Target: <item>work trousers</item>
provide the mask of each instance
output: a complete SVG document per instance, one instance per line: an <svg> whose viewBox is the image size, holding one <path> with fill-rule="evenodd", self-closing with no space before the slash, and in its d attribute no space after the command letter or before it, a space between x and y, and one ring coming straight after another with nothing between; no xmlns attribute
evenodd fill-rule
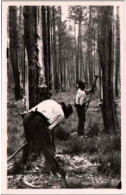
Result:
<svg viewBox="0 0 126 195"><path fill-rule="evenodd" d="M43 153L48 164L51 170L54 174L61 171L60 167L56 159L55 158L55 151L53 142L51 133L48 129L48 125L49 125L46 119L36 112L31 112L25 115L23 122L25 134L26 139L28 143L26 147L24 148L23 155L23 161L24 165L26 163L29 152L30 142L33 141L37 142L39 146L43 152Z"/></svg>
<svg viewBox="0 0 126 195"><path fill-rule="evenodd" d="M81 105L77 105L76 107L78 116L78 136L84 135L84 131L85 119L85 104Z"/></svg>

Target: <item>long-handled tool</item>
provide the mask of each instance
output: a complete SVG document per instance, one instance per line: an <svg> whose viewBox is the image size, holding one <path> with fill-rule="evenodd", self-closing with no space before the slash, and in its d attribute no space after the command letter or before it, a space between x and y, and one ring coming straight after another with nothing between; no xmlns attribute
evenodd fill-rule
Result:
<svg viewBox="0 0 126 195"><path fill-rule="evenodd" d="M22 146L13 154L7 159L7 163L9 161L17 154L27 145L27 142L26 142L22 145L24 146Z"/></svg>
<svg viewBox="0 0 126 195"><path fill-rule="evenodd" d="M91 93L90 94L90 99L89 97L90 101L89 100L86 106L85 111L86 112L88 110L89 104L92 99L92 95L95 93L96 83L96 82L99 77L99 75L95 75L95 77L94 75L95 79L94 83L92 87L92 90L95 90Z"/></svg>

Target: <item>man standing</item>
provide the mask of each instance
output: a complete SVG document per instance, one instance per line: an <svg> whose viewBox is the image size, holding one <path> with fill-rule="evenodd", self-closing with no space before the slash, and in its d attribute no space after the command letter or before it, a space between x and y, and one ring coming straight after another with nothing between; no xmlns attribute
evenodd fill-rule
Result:
<svg viewBox="0 0 126 195"><path fill-rule="evenodd" d="M78 89L76 97L75 108L76 106L78 117L78 136L83 136L84 134L85 118L85 104L87 103L86 99L86 95L93 92L93 88L91 89L85 89L85 83L82 81L78 81Z"/></svg>
<svg viewBox="0 0 126 195"><path fill-rule="evenodd" d="M72 108L71 104L66 105L63 102L60 104L53 100L45 100L34 107L25 115L23 119L23 123L25 134L26 139L28 144L26 146L23 150L23 153L22 162L24 166L26 164L29 152L30 142L33 141L37 141L37 142L42 150L46 160L53 174L57 174L58 173L65 178L66 173L65 172L59 165L55 157L55 152L53 136L53 132L56 126L60 124L63 120L64 118L68 118L73 112L73 108Z"/></svg>

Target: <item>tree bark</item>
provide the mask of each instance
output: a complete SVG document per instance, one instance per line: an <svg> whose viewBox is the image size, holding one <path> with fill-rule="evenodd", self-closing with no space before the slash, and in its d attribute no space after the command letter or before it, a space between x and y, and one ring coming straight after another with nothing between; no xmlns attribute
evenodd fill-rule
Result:
<svg viewBox="0 0 126 195"><path fill-rule="evenodd" d="M115 69L116 67L115 74L115 96L118 97L119 97L119 77L120 73L119 69L120 65L120 30L119 15L119 7L117 8L116 21L116 64Z"/></svg>
<svg viewBox="0 0 126 195"><path fill-rule="evenodd" d="M102 105L103 111L103 118L106 132L110 133L111 132L115 131L118 127L118 123L116 110L114 101L113 86L113 63L112 59L113 59L112 53L113 55L112 48L112 25L113 7L111 6L107 7L99 7L100 17L101 18L100 23L98 45L99 55L100 59L100 63L102 71L103 81L103 107Z"/></svg>
<svg viewBox="0 0 126 195"><path fill-rule="evenodd" d="M46 84L49 88L50 86L50 78L51 80L50 76L51 71L49 70L51 70L50 66L51 68L50 55L50 10L49 6L45 7L47 6L42 6L42 28L43 42L44 56L44 60L45 74L45 78Z"/></svg>
<svg viewBox="0 0 126 195"><path fill-rule="evenodd" d="M18 57L18 43L17 45L18 41L17 28L17 7L15 6L9 6L9 31L10 43L9 48L10 46L10 60L12 67L14 81L15 85L14 89L15 95L15 99L17 100L22 99L21 82L20 77L21 79L20 74L19 64Z"/></svg>
<svg viewBox="0 0 126 195"><path fill-rule="evenodd" d="M89 66L89 71L90 85L92 85L93 81L93 70L92 55L92 22L91 24L92 20L92 14L91 5L89 8L89 23L88 28L89 26L89 32L88 37L89 35L88 40L88 54L89 58L88 56Z"/></svg>
<svg viewBox="0 0 126 195"><path fill-rule="evenodd" d="M61 7L59 7L59 14L58 29L58 47L59 57L58 55L59 59L59 69L60 83L60 88L62 88L63 83L63 79L62 64L62 32L61 21L62 23L61 14Z"/></svg>
<svg viewBox="0 0 126 195"><path fill-rule="evenodd" d="M51 80L51 60L50 62L51 55L50 40L51 40L50 37L50 8L51 7L47 6L47 43L48 57L47 56L48 63L47 61L48 69L48 76L47 81L49 89L52 89Z"/></svg>
<svg viewBox="0 0 126 195"><path fill-rule="evenodd" d="M37 72L36 63L35 46L35 7L33 6L34 7L29 6L25 6L24 9L24 34L25 46L27 50L28 58L28 62L29 72L28 70L29 78L29 108L31 108L35 106L36 104L37 95L36 82L36 76Z"/></svg>
<svg viewBox="0 0 126 195"><path fill-rule="evenodd" d="M25 68L24 66L25 71L24 78L24 89L25 93L24 91L25 95L24 93L25 97L25 107L27 112L29 109L29 72L28 61L28 57L26 47L25 49Z"/></svg>

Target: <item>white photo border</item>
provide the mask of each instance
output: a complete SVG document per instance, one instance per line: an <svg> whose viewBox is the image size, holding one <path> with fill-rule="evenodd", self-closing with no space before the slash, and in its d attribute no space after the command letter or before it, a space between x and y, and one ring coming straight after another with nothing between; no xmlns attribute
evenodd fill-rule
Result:
<svg viewBox="0 0 126 195"><path fill-rule="evenodd" d="M1 68L2 74L2 100L1 98L2 104L2 120L1 118L2 124L2 141L1 139L2 145L1 157L2 159L2 186L2 194L57 194L124 194L125 192L125 187L126 183L125 176L125 163L126 155L125 150L126 132L125 134L126 121L125 117L126 111L126 102L125 104L126 96L125 86L126 82L126 77L125 56L125 17L124 19L125 13L125 1L42 1L2 1L2 57L2 70ZM121 171L122 189L118 190L119 189L8 189L7 186L7 61L6 57L7 39L7 12L8 6L18 6L20 5L27 5L31 6L33 5L37 6L46 5L52 6L53 5L61 6L68 5L85 5L83 6L89 5L96 6L105 5L119 6L120 8L120 35L121 45L120 43L121 49L121 58L120 56L121 62L120 61L121 67Z"/></svg>

